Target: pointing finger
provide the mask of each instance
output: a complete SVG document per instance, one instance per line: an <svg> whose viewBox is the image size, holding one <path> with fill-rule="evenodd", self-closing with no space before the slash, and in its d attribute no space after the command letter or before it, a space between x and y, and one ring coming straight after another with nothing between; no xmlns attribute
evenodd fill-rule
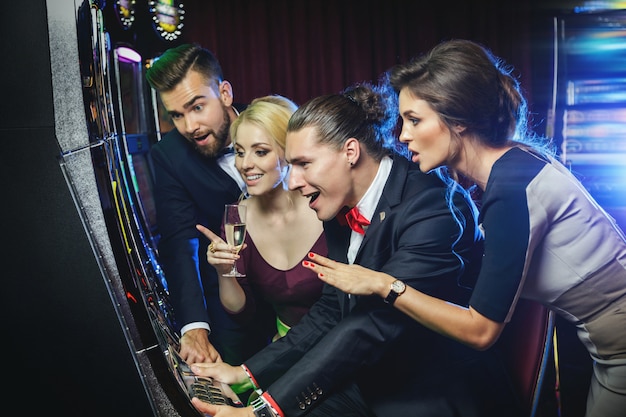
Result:
<svg viewBox="0 0 626 417"><path fill-rule="evenodd" d="M221 239L220 237L207 228L202 225L198 224L197 223L196 228L196 229L202 233L205 236L212 242L216 240L220 241Z"/></svg>

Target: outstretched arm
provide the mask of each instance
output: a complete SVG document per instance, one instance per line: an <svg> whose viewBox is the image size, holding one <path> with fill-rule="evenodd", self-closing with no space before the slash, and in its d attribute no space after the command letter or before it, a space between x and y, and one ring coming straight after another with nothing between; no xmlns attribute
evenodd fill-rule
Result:
<svg viewBox="0 0 626 417"><path fill-rule="evenodd" d="M496 342L505 324L494 321L482 315L471 307L466 308L426 294L408 286L405 293L396 299L394 306L407 315L432 330L479 350L487 349ZM351 265L340 263L320 255L311 253L308 261L303 261L304 267L316 272L321 280L347 293L357 295L377 295L383 298L387 296L390 290L390 284L396 279L385 273L374 271L355 264Z"/></svg>

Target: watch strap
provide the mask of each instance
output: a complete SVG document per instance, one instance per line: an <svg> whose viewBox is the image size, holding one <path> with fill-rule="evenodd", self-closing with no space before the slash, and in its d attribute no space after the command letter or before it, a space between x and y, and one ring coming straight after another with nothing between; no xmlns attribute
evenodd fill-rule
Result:
<svg viewBox="0 0 626 417"><path fill-rule="evenodd" d="M393 304L399 295L399 293L398 293L392 289L391 289L388 295L385 297L384 302L389 304Z"/></svg>

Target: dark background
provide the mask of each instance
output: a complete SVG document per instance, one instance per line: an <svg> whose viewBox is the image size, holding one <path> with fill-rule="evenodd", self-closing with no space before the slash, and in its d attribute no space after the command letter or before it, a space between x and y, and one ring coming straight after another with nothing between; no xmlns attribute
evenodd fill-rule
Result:
<svg viewBox="0 0 626 417"><path fill-rule="evenodd" d="M110 298L57 161L59 151L55 134L45 0L33 0L25 2L4 2L0 30L0 96L0 115L1 247L2 283L0 303L4 326L4 360L5 404L19 407L20 415L107 416L149 416L151 411ZM173 43L158 39L147 12L147 0L136 0L136 24L124 31L115 19L112 0L105 5L105 23L114 43L125 42L136 48L146 59L182 42L195 41L213 50L221 61L227 79L233 83L236 100L245 103L258 96L273 93L285 95L300 103L314 96L340 90L353 82L374 81L389 67L427 50L442 39L467 38L484 43L515 68L528 95L538 131L542 132L551 95L553 16L570 12L579 2L528 0L419 1L307 0L186 0L183 36ZM558 343L561 350L563 417L582 415L588 377L588 358L570 332ZM554 398L553 383L549 378L545 384L548 406Z"/></svg>
<svg viewBox="0 0 626 417"><path fill-rule="evenodd" d="M186 42L196 42L212 50L221 62L225 76L233 84L236 100L246 103L256 97L272 93L285 95L300 104L317 95L336 92L353 83L363 81L376 81L382 73L394 65L426 51L440 41L453 38L466 38L481 42L515 68L513 73L519 77L535 112L540 130L548 107L551 90L553 17L561 13L571 13L573 2L550 0L460 0L438 1L392 0L243 0L221 1L192 0L184 2L184 25L181 36L173 41L166 41L157 35L147 8L138 0L134 23L128 30L119 24L113 2L108 1L105 7L105 20L113 41L133 45L146 58L158 55L168 48Z"/></svg>

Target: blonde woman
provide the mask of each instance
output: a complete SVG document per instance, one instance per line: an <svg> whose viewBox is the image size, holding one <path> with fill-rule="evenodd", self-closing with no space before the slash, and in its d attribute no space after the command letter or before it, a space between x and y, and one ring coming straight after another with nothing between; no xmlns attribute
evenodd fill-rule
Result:
<svg viewBox="0 0 626 417"><path fill-rule="evenodd" d="M271 311L272 334L267 338L275 340L285 334L308 310L321 294L323 284L315 274L302 266L302 261L310 251L327 253L322 223L308 206L308 200L295 191L289 191L287 185L288 165L285 159L285 141L287 125L290 117L297 107L293 102L282 96L273 95L255 99L232 124L230 132L235 152L235 166L246 183L247 197L239 202L247 207L247 233L244 249L236 255L223 238L200 225L198 229L212 241L206 256L208 261L218 271L220 299L224 307L239 321L258 320L261 326L268 324L267 311ZM247 276L236 279L223 276L236 261L238 269Z"/></svg>

